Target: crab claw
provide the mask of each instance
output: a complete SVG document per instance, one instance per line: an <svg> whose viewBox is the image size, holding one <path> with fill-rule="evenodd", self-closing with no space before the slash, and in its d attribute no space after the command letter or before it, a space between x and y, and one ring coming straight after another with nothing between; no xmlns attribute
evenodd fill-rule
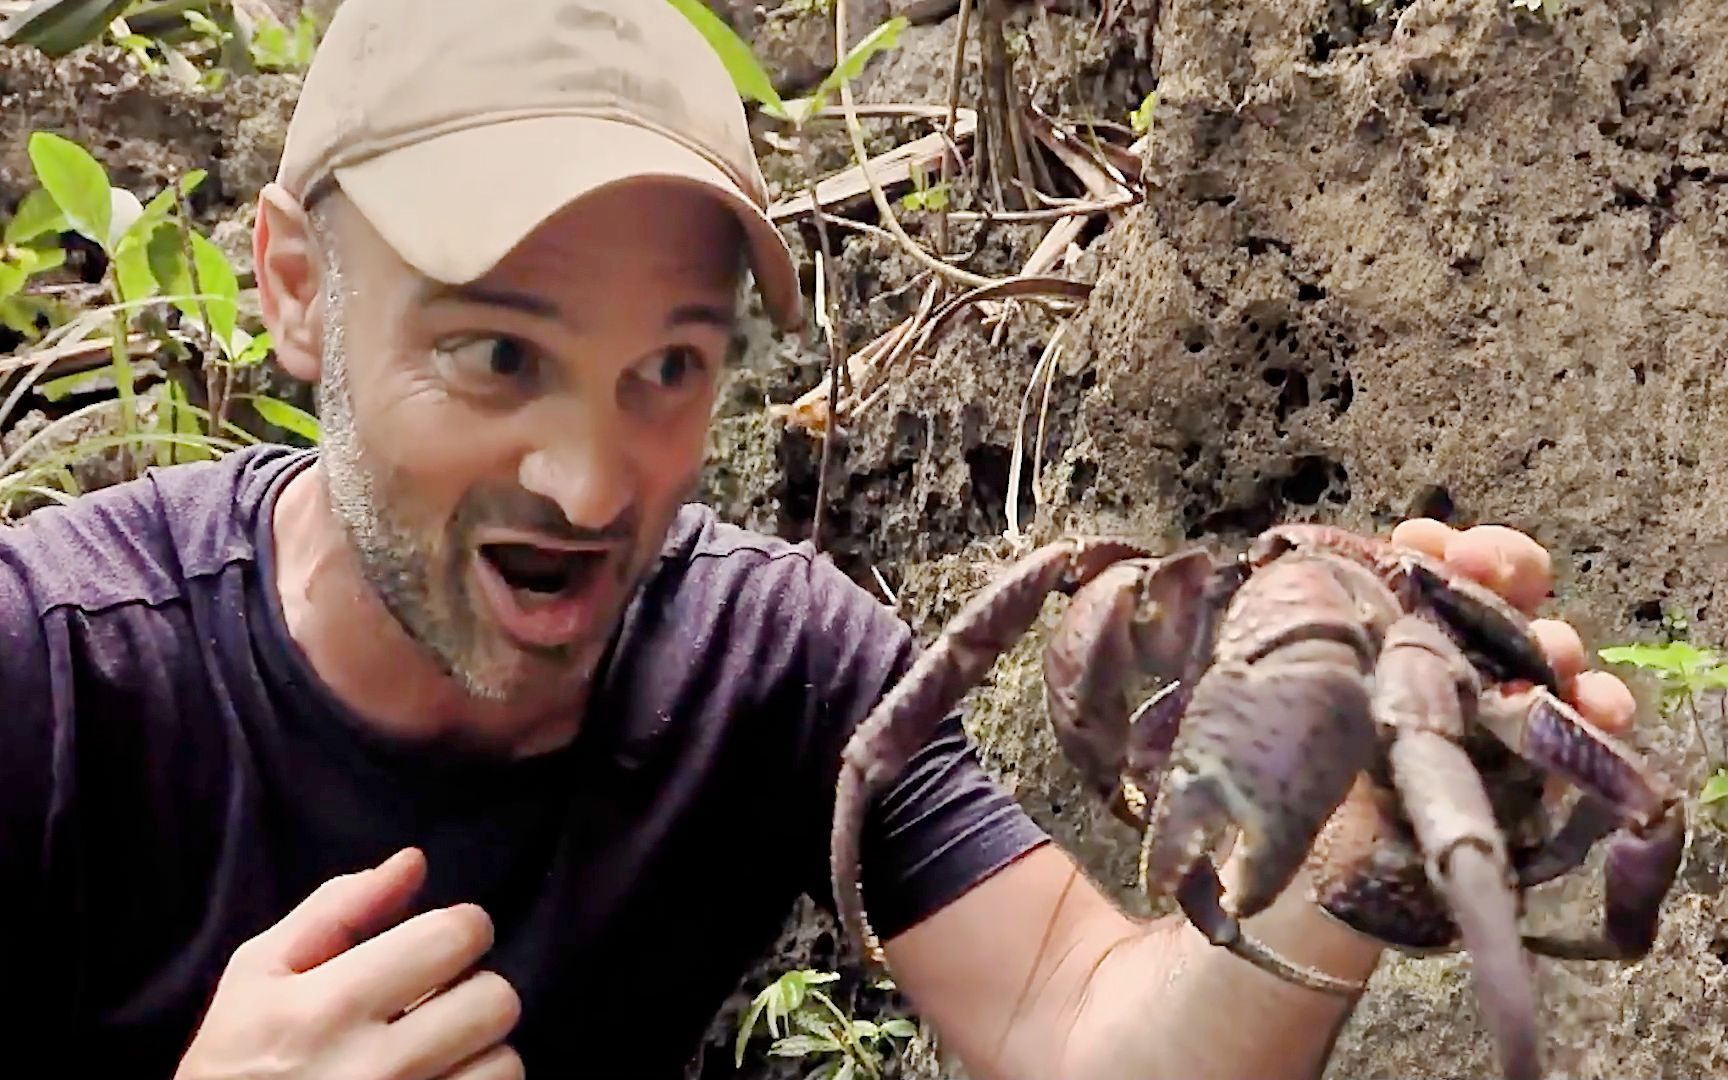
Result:
<svg viewBox="0 0 1728 1080"><path fill-rule="evenodd" d="M1209 623L1203 608L1213 568L1212 558L1200 550L1160 559L1136 559L1117 562L1077 591L1044 653L1043 670L1047 709L1056 739L1093 794L1108 803L1116 802L1129 756L1130 728L1144 721L1150 725L1150 743L1167 749L1180 713L1170 685L1158 698L1160 708L1129 715L1126 693L1142 674L1172 679L1180 674L1196 637Z"/></svg>
<svg viewBox="0 0 1728 1080"><path fill-rule="evenodd" d="M1357 651L1332 639L1288 643L1253 664L1223 663L1210 668L1195 686L1154 807L1144 861L1145 887L1160 894L1176 887L1194 862L1229 825L1239 829L1243 872L1224 904L1234 916L1248 918L1271 903L1299 869L1321 827L1346 797L1357 774L1369 763L1375 743L1368 694Z"/></svg>
<svg viewBox="0 0 1728 1080"><path fill-rule="evenodd" d="M1650 951L1658 931L1662 904L1677 874L1685 849L1687 826L1682 798L1664 778L1645 767L1622 742L1585 721L1576 710L1542 686L1508 686L1484 696L1484 720L1499 738L1525 758L1574 783L1584 796L1568 823L1543 852L1532 876L1581 860L1589 841L1608 833L1611 825L1623 826L1608 835L1605 865L1605 906L1600 933L1580 938L1532 937L1525 942L1533 952L1566 959L1635 959Z"/></svg>

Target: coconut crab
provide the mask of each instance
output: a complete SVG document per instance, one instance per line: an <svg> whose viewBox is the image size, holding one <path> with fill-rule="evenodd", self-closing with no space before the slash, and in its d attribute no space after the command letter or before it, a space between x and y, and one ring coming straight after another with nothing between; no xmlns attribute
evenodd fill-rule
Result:
<svg viewBox="0 0 1728 1080"><path fill-rule="evenodd" d="M1566 701L1527 619L1495 593L1417 552L1327 525L1283 525L1259 534L1238 557L1221 561L1198 548L1159 558L1138 545L1103 538L1060 541L1036 549L969 601L850 739L844 752L831 839L834 896L845 932L877 963L882 961L864 914L859 879L860 837L870 797L893 779L939 721L1029 627L1051 591L1072 597L1043 656L1045 701L1058 743L1096 797L1142 832L1141 885L1152 895L1170 895L1208 940L1285 979L1326 992L1353 994L1362 987L1290 962L1244 933L1239 922L1268 907L1305 867L1314 903L1335 919L1398 950L1422 954L1465 949L1473 962L1475 992L1509 1078L1539 1077L1534 988L1525 952L1566 959L1638 959L1650 949L1684 849L1687 825L1678 791L1621 742L1587 723ZM1523 891L1573 870L1606 839L1605 898L1600 928L1570 936L1521 933ZM1562 826L1549 831L1543 790L1555 777L1579 792ZM1226 893L1211 855L1231 831L1242 848L1239 878ZM1143 682L1161 684L1131 715L1128 693Z"/></svg>

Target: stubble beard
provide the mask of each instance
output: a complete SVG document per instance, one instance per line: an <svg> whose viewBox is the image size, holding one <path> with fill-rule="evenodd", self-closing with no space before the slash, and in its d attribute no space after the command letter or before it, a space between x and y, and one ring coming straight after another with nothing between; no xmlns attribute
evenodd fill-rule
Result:
<svg viewBox="0 0 1728 1080"><path fill-rule="evenodd" d="M457 527L447 529L443 549L391 514L391 500L378 470L370 462L355 419L345 349L342 275L331 253L327 258L323 294L322 372L316 395L322 429L320 453L331 508L355 554L362 578L371 586L385 609L446 677L458 683L468 695L483 702L504 703L515 697L519 680L511 678L513 665L486 662L479 637L461 554L469 549Z"/></svg>

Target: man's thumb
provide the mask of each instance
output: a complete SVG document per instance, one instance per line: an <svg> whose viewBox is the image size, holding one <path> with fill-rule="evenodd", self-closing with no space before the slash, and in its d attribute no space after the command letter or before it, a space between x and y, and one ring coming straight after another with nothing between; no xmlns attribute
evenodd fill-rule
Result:
<svg viewBox="0 0 1728 1080"><path fill-rule="evenodd" d="M426 866L423 854L415 848L404 848L376 867L326 881L272 929L270 936L276 940L274 964L290 973L304 972L324 963L396 922L424 881Z"/></svg>

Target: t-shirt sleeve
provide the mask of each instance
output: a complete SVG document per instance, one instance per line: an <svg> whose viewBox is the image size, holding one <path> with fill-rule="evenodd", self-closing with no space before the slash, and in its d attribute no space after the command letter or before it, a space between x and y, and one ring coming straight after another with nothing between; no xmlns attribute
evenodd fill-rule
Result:
<svg viewBox="0 0 1728 1080"><path fill-rule="evenodd" d="M8 563L4 537L0 539L0 702L0 804L0 927L9 928L0 935L0 966L13 990L32 985L46 963L43 929L50 913L44 909L49 868L44 864L54 787L56 730L53 720L52 680L49 651L33 601L18 572ZM15 999L6 991L0 991L0 1002L13 1020L23 1014L14 1010L31 1005L27 996Z"/></svg>
<svg viewBox="0 0 1728 1080"><path fill-rule="evenodd" d="M935 733L888 788L879 793L868 816L861 846L863 899L873 928L884 941L925 919L1048 838L1007 791L985 772L956 712L944 717ZM909 626L825 559L812 560L803 643L810 686L806 777L815 777L821 789L812 795L820 839L810 846L819 856L807 871L806 893L829 910L834 910L829 861L831 821L841 753L850 734L910 666L919 652Z"/></svg>

